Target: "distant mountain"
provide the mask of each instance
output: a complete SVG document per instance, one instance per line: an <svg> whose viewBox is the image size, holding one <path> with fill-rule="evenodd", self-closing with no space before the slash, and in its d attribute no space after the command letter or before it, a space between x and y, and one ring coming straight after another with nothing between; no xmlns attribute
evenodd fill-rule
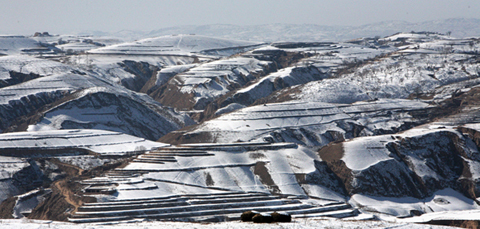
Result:
<svg viewBox="0 0 480 229"><path fill-rule="evenodd" d="M424 31L443 33L451 32L451 36L460 38L480 35L480 19L470 18L452 18L450 19L438 20L419 22L414 23L403 21L385 21L357 26L331 26L315 24L282 24L244 25L221 24L203 25L190 25L162 28L150 31L124 30L112 33L97 31L83 31L76 34L81 35L108 36L119 37L126 41L131 41L146 38L176 34L192 34L239 40L254 41L276 42L283 41L344 41L364 37L387 36L399 32Z"/></svg>
<svg viewBox="0 0 480 229"><path fill-rule="evenodd" d="M480 35L480 19L451 18L453 19L429 21L416 23L412 23L403 21L387 21L357 26L328 26L312 24L303 24L299 25L291 24L271 24L247 26L229 25L223 24L195 26L181 26L158 29L144 35L150 37L173 34L193 34L254 41L268 41L272 42L283 41L342 41L364 37L386 36L397 32L426 31L445 33L450 31L452 36L457 37L466 37Z"/></svg>
<svg viewBox="0 0 480 229"><path fill-rule="evenodd" d="M243 26L227 24L199 25L190 25L170 27L153 30L149 32L143 31L124 30L113 33L98 31L81 31L78 35L108 36L120 37L127 41L131 41L145 38L176 34L192 34L239 40L275 42L282 41L344 41L352 39L365 37L386 36L399 32L424 31L443 33L451 32L452 36L461 38L480 35L480 19L470 18L451 18L451 19L427 21L414 23L403 21L385 21L357 26L330 26L314 24L279 24L247 25Z"/></svg>

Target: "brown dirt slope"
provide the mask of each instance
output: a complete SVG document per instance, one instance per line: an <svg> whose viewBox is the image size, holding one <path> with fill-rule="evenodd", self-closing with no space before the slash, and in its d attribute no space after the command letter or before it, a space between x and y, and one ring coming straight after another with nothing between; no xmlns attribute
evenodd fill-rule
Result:
<svg viewBox="0 0 480 229"><path fill-rule="evenodd" d="M32 211L28 218L35 219L66 221L70 214L75 212L83 203L92 202L96 202L95 198L83 195L82 190L83 186L78 182L82 180L90 178L93 176L100 176L113 169L124 166L129 161L125 159L94 168L94 169L86 171L68 164L62 163L56 159L50 160L67 173L67 176L63 179L54 182L50 187L52 189L52 193Z"/></svg>
<svg viewBox="0 0 480 229"><path fill-rule="evenodd" d="M13 212L14 207L16 203L17 198L15 197L10 197L2 202L0 205L0 218L5 219L12 219L14 218L12 214Z"/></svg>

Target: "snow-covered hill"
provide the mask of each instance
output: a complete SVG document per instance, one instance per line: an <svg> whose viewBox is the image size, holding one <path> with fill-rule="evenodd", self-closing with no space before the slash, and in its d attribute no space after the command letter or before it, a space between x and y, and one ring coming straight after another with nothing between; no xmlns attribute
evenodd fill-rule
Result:
<svg viewBox="0 0 480 229"><path fill-rule="evenodd" d="M149 94L158 101L167 105L185 110L195 109L202 110L215 99L225 94L234 89L242 86L255 79L255 75L260 75L267 71L270 71L270 62L257 60L253 58L237 57L233 58L225 59L210 62L189 68L184 71L172 76L166 83L163 79L163 84L159 88ZM162 83L161 79L157 77L157 82ZM181 97L181 101L177 100ZM161 75L156 76L161 78Z"/></svg>
<svg viewBox="0 0 480 229"><path fill-rule="evenodd" d="M391 34L399 32L422 31L427 31L443 33L451 32L451 35L457 37L468 37L480 35L480 19L454 18L450 19L413 23L402 21L387 21L357 26L326 26L311 24L303 24L299 25L293 24L280 24L250 25L244 26L223 24L213 25L191 26L180 26L153 30L143 36L158 36L172 34L188 34L193 33L201 35L228 38L257 41L267 41L271 42L284 41L344 41L364 37L387 36Z"/></svg>
<svg viewBox="0 0 480 229"><path fill-rule="evenodd" d="M4 82L12 82L10 86L0 88L0 115L1 119L0 126L3 131L26 130L28 125L35 125L39 122L38 126L31 126L29 130L52 129L62 129L93 128L123 132L154 140L171 131L193 123L188 117L183 116L163 107L148 96L130 91L91 72L85 72L78 68L52 61L20 56L8 56L0 58L0 64L5 74ZM32 75L36 77L25 78L24 82L10 80L12 73L18 72L17 74ZM117 105L111 103L116 99ZM104 119L97 118L100 114Z"/></svg>
<svg viewBox="0 0 480 229"><path fill-rule="evenodd" d="M113 45L88 51L88 53L95 54L112 54L135 55L168 55L172 56L177 55L192 55L196 53L197 55L206 54L212 54L224 56L228 56L251 49L262 44L262 42L254 42L225 39L220 39L192 34L188 35L184 34L176 35L163 36L155 38L149 38L140 40L133 42Z"/></svg>
<svg viewBox="0 0 480 229"><path fill-rule="evenodd" d="M28 132L19 132L0 135L0 201L16 198L15 208L20 208L14 212L15 217L23 217L21 211L32 210L39 202L44 201L46 195L51 194L51 190L44 190L42 186L63 178L68 172L69 167L79 168L79 171L91 169L109 163L127 155L136 154L156 148L166 146L166 144L155 142L121 133L101 130L59 130ZM27 196L21 194L31 191ZM6 213L2 213L4 218Z"/></svg>
<svg viewBox="0 0 480 229"><path fill-rule="evenodd" d="M0 57L0 130L19 133L0 133L0 174L2 178L0 216L61 220L79 223L103 222L114 223L146 220L216 221L237 220L241 212L253 209L261 212L286 211L296 220L303 218L333 217L352 219L406 217L443 211L478 210L480 147L479 108L480 38L458 38L431 32L404 32L382 37L352 39L342 42L318 42L320 29L309 34L318 38L265 44L263 40L256 42L189 34L154 37L124 43L121 39L67 36L10 37L14 43L0 42L7 56ZM316 27L275 25L270 27L277 31L286 31L282 40L289 40L293 31L304 37L303 29ZM388 22L377 26L365 26L358 31L351 27L342 36L394 26L412 26L405 23ZM182 145L169 146L161 142Z"/></svg>
<svg viewBox="0 0 480 229"><path fill-rule="evenodd" d="M141 138L117 132L91 129L90 130L78 129L69 129L67 130L53 130L47 131L21 132L9 133L0 135L1 148L4 153L8 150L14 150L18 151L27 150L44 150L48 153L48 150L76 149L85 149L95 153L109 155L119 155L136 151L150 150L156 148L166 146L166 144L151 141ZM16 156L13 153L9 156ZM63 153L57 153L60 155Z"/></svg>
<svg viewBox="0 0 480 229"><path fill-rule="evenodd" d="M340 103L349 103L360 100L380 98L406 98L412 95L417 96L432 96L436 99L450 96L453 91L448 89L450 84L456 84L455 89L460 89L478 84L478 75L480 71L480 66L477 59L479 44L475 39L457 39L447 38L433 34L419 34L401 33L393 36L378 40L377 43L384 45L398 46L398 50L383 56L378 56L368 61L361 62L358 67L351 68L350 72L324 80L312 82L274 94L268 101L288 100L317 101ZM366 40L360 40L359 42L369 42ZM464 86L458 86L461 81Z"/></svg>
<svg viewBox="0 0 480 229"><path fill-rule="evenodd" d="M0 56L7 55L13 55L23 53L34 52L39 51L37 52L42 52L49 53L50 49L44 46L36 40L30 37L20 36L8 36L0 36Z"/></svg>
<svg viewBox="0 0 480 229"><path fill-rule="evenodd" d="M238 141L247 142L251 141L258 142L270 141L275 142L296 142L302 144L314 146L322 146L334 141L355 137L386 133L394 133L425 122L429 104L416 101L406 100L387 100L389 99L349 104L338 104L315 102L292 102L265 104L244 108L205 122L197 126L188 128L188 131L176 131L169 134L160 140L179 143L214 142L233 142Z"/></svg>
<svg viewBox="0 0 480 229"><path fill-rule="evenodd" d="M79 36L110 37L116 37L131 41L147 38L177 34L192 34L229 39L252 41L277 42L284 41L296 42L317 41L333 41L340 42L364 37L387 36L398 32L427 31L441 33L445 34L450 32L452 36L462 38L480 36L480 20L473 18L450 18L450 19L419 22L414 23L405 21L386 21L356 26L329 26L318 24L286 24L278 23L274 24L252 25L217 24L205 25L191 25L179 26L156 29L149 31L129 31L125 30L117 32L110 33L98 31L85 31L78 34Z"/></svg>
<svg viewBox="0 0 480 229"><path fill-rule="evenodd" d="M415 128L398 135L390 135L374 137L360 138L342 143L342 148L334 145L321 149L319 153L322 158L327 160L335 174L341 174L342 180L346 180L346 188L349 193L358 193L352 196L351 203L356 204L373 203L368 207L372 210L395 215L410 215L413 208L421 213L450 210L459 210L459 208L478 208L474 201L477 192L479 153L474 142L476 138L471 135L464 128L459 131L451 129L434 129L440 126L430 126L429 129ZM388 203L395 203L395 209L388 207ZM400 197L417 197L417 201ZM341 153L333 153L333 148L340 149ZM478 126L469 126L465 128L478 128ZM471 129L470 131L478 131L478 129ZM436 197L429 197L432 195L440 195ZM344 170L351 170L351 174ZM470 197L471 199L466 198L462 195ZM459 199L462 203L456 203Z"/></svg>
<svg viewBox="0 0 480 229"><path fill-rule="evenodd" d="M55 129L74 129L78 128L91 129L99 129L117 131L153 140L189 123L193 123L189 118L180 116L171 111L160 106L153 101L139 99L127 94L121 94L117 92L103 88L89 88L73 95L74 98L50 109L43 113L43 117L34 124L30 125L27 130L32 131Z"/></svg>

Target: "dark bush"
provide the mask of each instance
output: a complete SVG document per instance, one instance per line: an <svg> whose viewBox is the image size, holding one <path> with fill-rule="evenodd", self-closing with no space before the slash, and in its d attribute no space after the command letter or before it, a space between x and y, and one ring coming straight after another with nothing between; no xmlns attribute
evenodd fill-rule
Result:
<svg viewBox="0 0 480 229"><path fill-rule="evenodd" d="M259 213L260 212L252 211L245 211L247 212L243 212L241 216L241 220L245 222L248 221L252 221L253 216Z"/></svg>
<svg viewBox="0 0 480 229"><path fill-rule="evenodd" d="M252 221L256 223L269 223L273 222L273 217L271 215L267 214L256 214L252 217Z"/></svg>
<svg viewBox="0 0 480 229"><path fill-rule="evenodd" d="M272 217L274 222L291 222L291 215L287 213L281 213L275 212L271 214Z"/></svg>

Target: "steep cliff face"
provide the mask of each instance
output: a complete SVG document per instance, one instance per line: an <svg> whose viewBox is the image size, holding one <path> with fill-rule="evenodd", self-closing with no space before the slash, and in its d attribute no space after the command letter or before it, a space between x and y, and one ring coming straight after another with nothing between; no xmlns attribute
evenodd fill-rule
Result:
<svg viewBox="0 0 480 229"><path fill-rule="evenodd" d="M17 119L23 116L33 115L37 110L42 108L47 105L55 102L59 100L65 96L69 93L68 91L58 90L60 91L41 92L34 95L29 95L22 97L18 100L11 100L4 104L0 104L0 130L3 131L7 130L7 128L12 129L16 129L16 124L12 127L12 123Z"/></svg>
<svg viewBox="0 0 480 229"><path fill-rule="evenodd" d="M136 77L123 79L122 78L121 83L125 88L135 91L140 91L151 78L156 76L156 74L160 69L158 66L152 65L146 62L141 61L139 62L129 60L125 60L118 65L126 71L134 75Z"/></svg>

